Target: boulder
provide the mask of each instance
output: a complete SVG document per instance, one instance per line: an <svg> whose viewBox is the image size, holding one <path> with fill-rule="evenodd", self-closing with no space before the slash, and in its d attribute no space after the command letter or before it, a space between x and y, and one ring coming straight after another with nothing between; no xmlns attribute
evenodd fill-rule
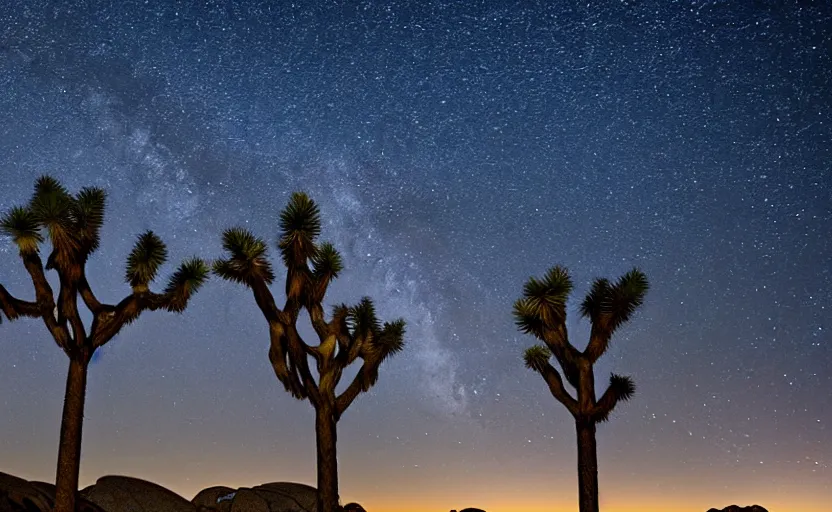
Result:
<svg viewBox="0 0 832 512"><path fill-rule="evenodd" d="M279 482L277 483L269 483L254 487L252 490L269 502L271 508L271 512L314 512L317 508L317 492L316 488L303 484L287 482ZM232 511L236 510L232 507Z"/></svg>
<svg viewBox="0 0 832 512"><path fill-rule="evenodd" d="M191 502L200 512L316 512L317 494L315 488L304 484L286 482L266 483L252 488L243 487L235 490L225 487L211 487L199 492Z"/></svg>
<svg viewBox="0 0 832 512"><path fill-rule="evenodd" d="M213 510L219 512L230 512L232 500L237 492L233 489L222 486L214 486L200 491L190 502L200 511L209 511Z"/></svg>
<svg viewBox="0 0 832 512"><path fill-rule="evenodd" d="M189 501L173 492L153 483L135 478L120 476L106 476L97 480L95 484L81 491L81 495L87 500L97 505L108 512L196 512L196 507Z"/></svg>
<svg viewBox="0 0 832 512"><path fill-rule="evenodd" d="M34 512L47 511L51 509L54 502L54 492L51 497L26 480L3 473L0 473L0 503L12 510L17 510L26 511L30 510Z"/></svg>
<svg viewBox="0 0 832 512"><path fill-rule="evenodd" d="M31 482L0 472L0 512L51 512L54 504L55 486L48 483L36 481ZM77 507L79 512L106 512L79 496Z"/></svg>
<svg viewBox="0 0 832 512"><path fill-rule="evenodd" d="M267 500L250 489L242 488L236 492L234 496L231 500L231 504L230 512L271 512L272 508ZM282 507L278 508L276 506L275 510L282 510Z"/></svg>
<svg viewBox="0 0 832 512"><path fill-rule="evenodd" d="M758 505L754 505L743 507L736 505L731 505L723 509L710 508L707 512L769 512L763 507Z"/></svg>

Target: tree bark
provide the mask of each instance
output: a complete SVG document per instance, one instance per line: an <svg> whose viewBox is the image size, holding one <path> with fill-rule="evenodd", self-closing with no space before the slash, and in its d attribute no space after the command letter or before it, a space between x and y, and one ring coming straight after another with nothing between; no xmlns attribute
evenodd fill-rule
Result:
<svg viewBox="0 0 832 512"><path fill-rule="evenodd" d="M70 362L67 379L61 427L56 479L56 495L54 512L75 512L79 477L83 419L88 363L82 356L70 358Z"/></svg>
<svg viewBox="0 0 832 512"><path fill-rule="evenodd" d="M317 472L317 485L318 495L317 512L337 512L339 504L337 454L336 456L337 432L337 425L334 414L334 404L322 403L316 409Z"/></svg>
<svg viewBox="0 0 832 512"><path fill-rule="evenodd" d="M578 448L578 469L579 491L579 512L599 512L598 493L598 471L596 437L596 427L594 422L587 420L576 420Z"/></svg>

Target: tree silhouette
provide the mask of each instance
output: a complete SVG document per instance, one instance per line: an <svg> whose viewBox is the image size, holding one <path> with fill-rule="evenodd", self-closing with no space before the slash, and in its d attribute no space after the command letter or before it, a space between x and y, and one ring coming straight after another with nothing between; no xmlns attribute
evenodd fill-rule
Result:
<svg viewBox="0 0 832 512"><path fill-rule="evenodd" d="M401 319L381 324L377 317L372 299L365 297L353 307L342 304L334 306L328 322L325 316L323 303L329 284L342 272L342 258L332 244L316 242L321 230L320 209L305 193L295 192L280 216L280 237L277 245L286 268L285 305L279 309L268 286L274 281L275 275L267 258L267 244L245 229L233 228L223 232L223 245L228 257L215 262L213 268L217 275L227 280L245 285L252 291L255 301L269 325L270 343L269 358L275 374L288 392L297 399L308 400L316 411L318 512L335 512L338 508L338 475L336 454L337 422L359 394L367 391L377 382L380 363L404 348L405 321ZM297 322L302 309L306 310L318 340L318 345L309 345L298 332ZM336 394L343 370L360 358L363 362L353 380L341 394ZM310 361L315 363L318 376L317 382L310 369Z"/></svg>
<svg viewBox="0 0 832 512"><path fill-rule="evenodd" d="M524 286L523 297L515 302L513 311L517 327L523 332L533 335L545 344L530 347L524 354L525 365L542 376L554 397L565 406L575 419L577 433L579 492L579 508L581 512L598 512L598 472L596 442L596 424L605 421L619 402L628 400L635 394L635 386L631 378L612 374L607 388L600 399L596 399L593 364L607 351L613 335L632 315L642 303L649 286L646 276L637 269L633 269L613 283L606 279L596 279L580 307L582 317L589 318L591 324L590 341L582 353L569 342L566 324L566 303L573 286L567 270L557 265L549 270L543 279L530 278ZM576 398L566 389L560 374L549 362L552 355L559 364L567 381L577 392Z"/></svg>
<svg viewBox="0 0 832 512"><path fill-rule="evenodd" d="M0 227L17 245L20 257L35 289L35 301L16 299L0 284L0 312L10 321L20 317L41 318L57 344L70 359L63 409L56 477L55 512L74 512L78 486L84 407L88 366L95 351L110 341L126 325L136 320L143 311L162 309L179 313L185 309L191 296L198 290L208 276L209 270L204 262L196 258L185 261L173 274L162 294L151 292L149 286L167 257L166 245L150 230L140 236L127 260L125 276L133 291L116 305L107 304L98 300L87 279L86 264L92 253L98 249L105 210L105 192L98 188L84 188L73 197L55 178L43 176L36 181L34 195L26 206L15 206L2 217ZM92 315L91 327L85 326L79 310L79 296ZM44 266L39 253L45 236L50 240L52 249ZM58 275L59 288L56 296L44 273L53 269Z"/></svg>

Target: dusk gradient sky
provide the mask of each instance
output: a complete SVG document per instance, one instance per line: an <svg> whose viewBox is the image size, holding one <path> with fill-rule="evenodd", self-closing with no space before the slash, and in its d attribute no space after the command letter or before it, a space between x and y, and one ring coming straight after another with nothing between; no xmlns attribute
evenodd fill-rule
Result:
<svg viewBox="0 0 832 512"><path fill-rule="evenodd" d="M114 303L128 293L123 265L138 233L151 228L168 243L170 258L158 286L186 256L219 257L221 230L238 224L275 243L279 213L293 191L306 190L322 209L324 237L342 251L347 269L331 289L330 304L373 296L384 319L406 318L408 348L383 366L377 387L357 399L338 426L341 496L374 512L442 512L474 505L490 512L575 511L578 505L574 422L537 375L523 368L522 351L534 341L516 330L510 310L526 279L560 263L569 268L576 284L568 325L575 344L589 333L576 308L594 276L614 277L638 265L653 285L645 303L595 370L603 381L610 371L633 376L639 392L599 428L601 506L605 512L697 512L734 503L764 505L771 512L828 512L832 493L832 7L828 2L744 1L389 1L79 1L3 0L0 4L0 210L28 201L36 176L51 172L73 191L92 185L107 189L108 209L101 247L87 267L98 296ZM183 314L147 313L101 350L90 368L81 469L83 487L106 474L132 475L159 483L189 498L210 485L251 486L270 481L315 482L314 409L284 393L268 362L267 324L244 288L213 278ZM0 472L53 482L67 360L40 322L27 319L0 324ZM9 237L0 237L0 280L14 295L32 299L32 287Z"/></svg>

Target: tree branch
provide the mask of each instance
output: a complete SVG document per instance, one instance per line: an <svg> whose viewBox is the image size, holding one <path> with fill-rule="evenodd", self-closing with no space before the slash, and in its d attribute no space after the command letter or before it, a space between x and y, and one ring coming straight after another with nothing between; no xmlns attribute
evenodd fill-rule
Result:
<svg viewBox="0 0 832 512"><path fill-rule="evenodd" d="M88 309L92 312L94 316L106 310L110 310L114 309L114 306L103 304L96 298L89 284L84 271L82 271L82 275L78 281L78 289L82 298Z"/></svg>
<svg viewBox="0 0 832 512"><path fill-rule="evenodd" d="M283 325L276 322L270 323L270 341L269 358L276 376L290 394L296 398L301 399L305 399L308 395L295 368L287 365L287 342Z"/></svg>
<svg viewBox="0 0 832 512"><path fill-rule="evenodd" d="M635 394L635 385L630 377L626 377L612 374L610 378L610 384L602 396L591 410L590 416L594 421L601 422L606 421L619 402L629 400Z"/></svg>
<svg viewBox="0 0 832 512"><path fill-rule="evenodd" d="M163 295L147 291L141 292L135 292L121 300L111 311L104 310L95 317L91 331L92 346L94 350L109 342L125 326L136 320L144 310L154 311L164 307L165 301Z"/></svg>
<svg viewBox="0 0 832 512"><path fill-rule="evenodd" d="M335 416L337 422L342 415L353 402L361 392L367 391L370 387L372 368L372 364L365 360L358 372L355 376L350 384L344 392L336 398L335 409Z"/></svg>
<svg viewBox="0 0 832 512"><path fill-rule="evenodd" d="M60 347L68 354L70 337L66 324L59 323L54 313L55 305L53 291L44 274L42 261L36 252L21 254L24 265L32 280L36 294L36 301L40 310L40 316L56 343Z"/></svg>
<svg viewBox="0 0 832 512"><path fill-rule="evenodd" d="M289 324L285 326L288 343L290 361L295 365L311 402L316 406L320 401L320 395L318 386L311 374L308 363L309 347L302 339L296 329L296 319L297 313L295 313L293 321Z"/></svg>
<svg viewBox="0 0 832 512"><path fill-rule="evenodd" d="M567 381L577 389L579 381L579 362L582 354L568 341L568 333L564 324L560 323L557 329L544 329L542 339L555 357L562 368Z"/></svg>
<svg viewBox="0 0 832 512"><path fill-rule="evenodd" d="M595 322L593 322L590 335L590 340L584 352L584 354L593 364L605 353L609 346L611 339L611 332L605 326L599 325Z"/></svg>
<svg viewBox="0 0 832 512"><path fill-rule="evenodd" d="M254 295L255 301L269 323L276 322L286 325L289 323L289 319L285 313L277 308L274 298L266 283L260 278L255 278L250 281L250 286Z"/></svg>
<svg viewBox="0 0 832 512"><path fill-rule="evenodd" d="M574 417L577 417L579 413L579 407L578 403L566 390L559 372L550 364L547 362L540 368L539 372L548 386L552 395L567 408Z"/></svg>
<svg viewBox="0 0 832 512"><path fill-rule="evenodd" d="M10 321L14 320L21 316L36 318L40 317L41 313L39 305L35 302L24 301L16 298L9 293L1 283L0 285L0 309Z"/></svg>
<svg viewBox="0 0 832 512"><path fill-rule="evenodd" d="M80 317L77 305L78 290L73 279L64 272L63 270L59 269L60 286L58 307L59 313L59 322L62 323L68 321L72 329L73 352L80 350L86 345L87 337L86 329Z"/></svg>

